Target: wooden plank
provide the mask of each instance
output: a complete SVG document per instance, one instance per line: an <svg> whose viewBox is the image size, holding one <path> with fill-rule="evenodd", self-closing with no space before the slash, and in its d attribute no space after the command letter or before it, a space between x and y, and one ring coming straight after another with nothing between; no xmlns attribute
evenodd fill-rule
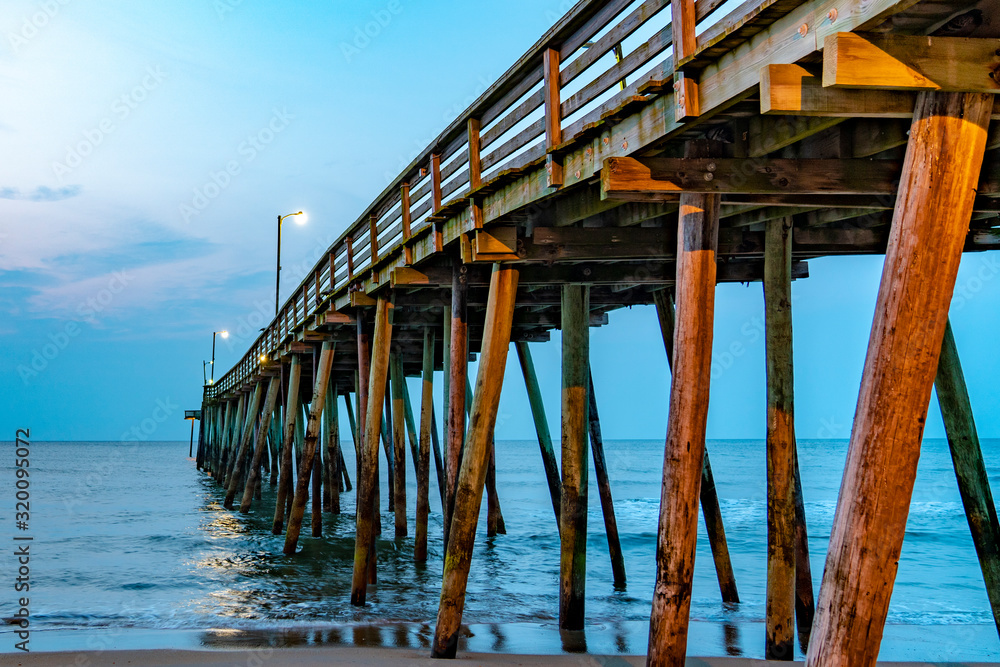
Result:
<svg viewBox="0 0 1000 667"><path fill-rule="evenodd" d="M562 142L562 124L560 74L560 54L558 50L553 48L548 48L543 52L544 94L544 107L545 145L546 149L551 149ZM546 187L560 187L564 183L562 162L549 154L546 163Z"/></svg>
<svg viewBox="0 0 1000 667"><path fill-rule="evenodd" d="M947 314L967 233L984 152L992 100L988 94L922 93L918 98L893 220L859 397L808 654L810 665L875 665L904 534L929 399L946 326Z"/></svg>
<svg viewBox="0 0 1000 667"><path fill-rule="evenodd" d="M377 473L379 440L388 371L392 326L389 316L391 305L385 296L379 296L375 312L375 326L369 375L366 390L366 407L363 415L359 415L359 422L365 424L361 447L361 461L357 487L357 502L356 537L352 584L351 605L364 606L372 568L371 558L375 533L375 515L378 511L376 494L378 483ZM364 353L359 340L359 357Z"/></svg>
<svg viewBox="0 0 1000 667"><path fill-rule="evenodd" d="M716 250L720 199L716 194L685 194L681 198L678 227L677 302L674 356L661 494L657 547L657 570L650 623L648 662L653 665L682 665L686 651L697 529L698 504L702 477L711 369L712 336L716 274Z"/></svg>
<svg viewBox="0 0 1000 667"><path fill-rule="evenodd" d="M671 18L673 50L673 62L678 63L696 52L697 48L696 27L696 12L694 0L672 0L671 5Z"/></svg>
<svg viewBox="0 0 1000 667"><path fill-rule="evenodd" d="M470 566L489 457L489 443L494 431L512 324L517 283L517 270L509 265L497 265L494 269L486 315L486 323L467 441L467 448L462 460L451 532L447 546L440 602L431 657L454 658L456 654Z"/></svg>
<svg viewBox="0 0 1000 667"><path fill-rule="evenodd" d="M774 193L799 194L891 194L895 192L901 164L892 160L848 160L824 159L808 160L764 159L610 158L601 171L602 195L609 198L626 199L633 197L675 197L682 192L769 194Z"/></svg>
<svg viewBox="0 0 1000 667"><path fill-rule="evenodd" d="M408 242L412 235L411 224L411 211L410 188L409 183L403 183L401 187L401 214L402 236L404 244L404 250L405 264L409 265L413 263L413 249Z"/></svg>
<svg viewBox="0 0 1000 667"><path fill-rule="evenodd" d="M674 99L674 121L681 122L696 118L701 115L700 95L697 79L681 71L676 71L674 75L673 87Z"/></svg>
<svg viewBox="0 0 1000 667"><path fill-rule="evenodd" d="M763 284L765 305L765 345L767 390L766 445L767 491L767 564L765 657L771 660L790 660L794 658L795 566L795 522L794 485L795 451L791 292L792 238L792 218L782 218L767 222L765 229L765 275Z"/></svg>
<svg viewBox="0 0 1000 667"><path fill-rule="evenodd" d="M283 553L290 556L295 553L309 495L310 478L315 464L320 427L320 420L325 404L325 396L328 388L335 345L329 342L324 342L318 363L314 371L314 381L313 396L308 416L299 472L296 482L296 487L288 523Z"/></svg>
<svg viewBox="0 0 1000 667"><path fill-rule="evenodd" d="M872 33L837 32L824 40L822 82L824 87L873 88L896 90L929 90L994 93L1000 92L1000 53L1000 40L979 38L918 36Z"/></svg>
<svg viewBox="0 0 1000 667"><path fill-rule="evenodd" d="M823 88L821 77L796 64L771 64L761 69L760 102L762 114L784 114L802 116L840 117L851 118L867 117L874 118L912 118L915 101L915 93L908 91L874 90Z"/></svg>

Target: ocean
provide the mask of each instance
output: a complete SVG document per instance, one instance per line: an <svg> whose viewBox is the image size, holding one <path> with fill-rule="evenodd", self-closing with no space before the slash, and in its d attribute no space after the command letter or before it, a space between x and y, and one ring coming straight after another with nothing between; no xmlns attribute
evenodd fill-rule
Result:
<svg viewBox="0 0 1000 667"><path fill-rule="evenodd" d="M420 567L411 561L416 482L410 461L407 495L410 538L395 540L382 489L383 534L378 543L378 585L369 589L367 607L349 605L353 544L354 492L342 494L343 515L324 514L324 537L310 538L307 521L296 556L282 555L283 537L270 534L275 490L267 486L248 517L223 509L221 487L196 469L186 442L33 442L30 448L30 525L24 532L15 529L15 443L0 444L0 504L4 509L4 555L0 559L0 617L11 617L22 594L30 599L31 651L127 648L222 648L347 643L428 648L436 616L442 567L441 514L432 462L429 561ZM605 445L628 579L625 590L614 589L596 482L591 474L586 604L587 628L582 634L558 632L559 541L536 441L497 442L497 486L508 534L486 539L484 502L465 608L466 631L459 650L550 653L580 651L603 654L645 652L652 589L663 441L607 441ZM1000 647L945 441L925 441L880 658L904 660L987 660L1000 658ZM688 654L763 657L766 543L765 444L757 439L708 442L741 601L723 605L703 525L699 535ZM847 448L846 441L802 441L799 450L815 590L819 585ZM30 592L14 592L18 565L11 546L17 536L30 536ZM15 652L17 626L0 628L0 652ZM1000 439L982 442L987 463L1000 463ZM353 446L346 441L343 449L354 482ZM1000 482L1000 464L988 470L994 490Z"/></svg>

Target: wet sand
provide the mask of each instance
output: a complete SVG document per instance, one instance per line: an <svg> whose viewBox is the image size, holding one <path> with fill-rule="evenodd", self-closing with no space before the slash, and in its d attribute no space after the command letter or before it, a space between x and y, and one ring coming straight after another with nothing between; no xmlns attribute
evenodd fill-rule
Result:
<svg viewBox="0 0 1000 667"><path fill-rule="evenodd" d="M17 655L5 654L0 662L13 667L59 667L80 666L95 667L132 665L146 667L210 667L214 666L261 667L268 665L286 665L290 667L328 667L332 665L352 665L363 667L386 665L391 667L442 666L450 663L430 659L425 651L406 649L336 647L320 648L266 649L243 651L209 651L153 650L91 652L58 652ZM461 655L450 664L473 665L540 665L604 667L639 667L645 664L645 656L560 655L522 655L471 653ZM762 667L768 665L802 665L802 662L773 662L742 658L717 657L713 658L687 658L688 667ZM911 667L951 663L878 662L880 666ZM963 663L963 667L986 667L989 663Z"/></svg>

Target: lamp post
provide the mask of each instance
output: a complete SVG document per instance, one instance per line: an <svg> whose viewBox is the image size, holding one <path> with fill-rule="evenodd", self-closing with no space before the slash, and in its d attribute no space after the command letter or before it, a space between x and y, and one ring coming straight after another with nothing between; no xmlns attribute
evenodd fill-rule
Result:
<svg viewBox="0 0 1000 667"><path fill-rule="evenodd" d="M277 316L279 309L280 271L281 269L280 261L281 241L281 230L284 219L294 216L304 216L296 222L301 225L306 223L305 214L301 211L298 212L289 214L282 216L278 216L277 235L277 250L276 273L275 311L275 315Z"/></svg>
<svg viewBox="0 0 1000 667"><path fill-rule="evenodd" d="M203 360L203 386L206 386L208 383L206 367L208 366L210 362L206 360Z"/></svg>
<svg viewBox="0 0 1000 667"><path fill-rule="evenodd" d="M224 339L229 337L229 333L226 329L221 331L213 332L212 360L211 363L212 368L211 375L211 383L214 384L214 364L215 360L216 338L216 334L221 335Z"/></svg>

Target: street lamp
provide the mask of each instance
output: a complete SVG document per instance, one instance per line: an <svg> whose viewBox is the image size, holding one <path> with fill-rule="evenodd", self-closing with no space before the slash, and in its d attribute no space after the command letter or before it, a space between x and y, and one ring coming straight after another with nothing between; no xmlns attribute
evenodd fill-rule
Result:
<svg viewBox="0 0 1000 667"><path fill-rule="evenodd" d="M212 360L211 363L212 367L211 376L211 383L214 384L214 366L215 358L216 336L217 334L222 336L223 339L228 338L229 333L226 329L221 331L213 332Z"/></svg>
<svg viewBox="0 0 1000 667"><path fill-rule="evenodd" d="M307 219L303 211L289 214L282 216L278 216L277 237L277 255L275 307L275 315L277 316L279 308L280 271L281 269L280 261L281 239L281 230L284 219L294 216L303 216L295 222L301 225L306 223Z"/></svg>

